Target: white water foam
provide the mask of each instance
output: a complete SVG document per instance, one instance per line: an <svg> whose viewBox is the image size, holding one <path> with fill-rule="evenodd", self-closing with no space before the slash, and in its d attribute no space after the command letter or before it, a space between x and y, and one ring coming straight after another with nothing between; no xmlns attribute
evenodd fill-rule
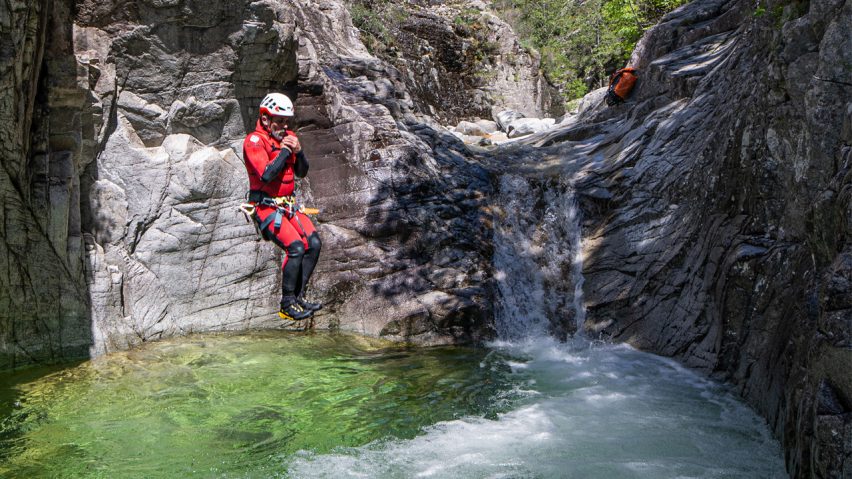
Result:
<svg viewBox="0 0 852 479"><path fill-rule="evenodd" d="M342 449L328 455L301 454L288 465L288 478L402 478L417 477L440 478L584 478L785 477L779 444L771 438L762 420L738 401L722 386L704 379L672 361L616 345L597 345L580 349L552 340L494 343L495 352L506 356L506 363L512 365L517 382L532 390L520 400L517 407L493 420L474 417L435 424L414 439L380 441L362 447Z"/></svg>
<svg viewBox="0 0 852 479"><path fill-rule="evenodd" d="M586 318L586 308L584 302L583 286L586 280L583 275L584 253L582 239L581 218L579 206L575 195L571 195L571 201L567 209L568 213L567 224L572 226L570 230L571 248L573 252L572 265L571 269L574 286L573 307L574 305L575 318L576 336L582 336L584 331L584 326Z"/></svg>

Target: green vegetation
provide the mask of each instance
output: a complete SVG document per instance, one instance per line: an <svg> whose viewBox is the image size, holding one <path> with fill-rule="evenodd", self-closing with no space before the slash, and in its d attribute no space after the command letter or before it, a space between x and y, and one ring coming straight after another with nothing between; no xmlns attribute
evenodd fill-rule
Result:
<svg viewBox="0 0 852 479"><path fill-rule="evenodd" d="M350 3L350 12L354 26L360 30L363 42L368 49L374 53L382 52L395 45L395 39L390 27L404 22L408 17L409 13L403 6L380 0L376 1L370 0L356 0Z"/></svg>
<svg viewBox="0 0 852 479"><path fill-rule="evenodd" d="M550 81L560 88L567 100L580 98L591 90L608 84L610 74L626 65L636 43L645 31L659 21L665 14L690 0L494 0L493 7L517 32L524 48L538 51L541 57L541 68ZM362 40L371 52L380 56L394 58L404 40L399 37L399 26L408 19L410 4L405 0L397 2L389 0L348 0L353 23L361 32ZM478 82L487 81L489 66L499 47L486 39L482 13L477 9L461 7L452 21L457 34L469 41L467 68Z"/></svg>
<svg viewBox="0 0 852 479"><path fill-rule="evenodd" d="M479 10L472 8L464 8L454 19L454 24L459 25L464 25L468 27L476 28L480 27L478 26L481 15Z"/></svg>
<svg viewBox="0 0 852 479"><path fill-rule="evenodd" d="M456 34L466 39L471 43L467 52L468 58L467 62L475 77L482 83L488 82L496 77L497 72L490 70L493 60L499 53L499 45L495 42L486 39L486 27L483 22L483 16L479 10L472 8L464 8L453 19Z"/></svg>
<svg viewBox="0 0 852 479"><path fill-rule="evenodd" d="M534 47L541 54L543 71L553 83L560 87L567 99L579 98L591 89L606 85L612 72L625 66L636 43L645 31L660 20L666 13L688 2L688 0L497 0L493 3L500 13L515 29L523 40L522 44Z"/></svg>

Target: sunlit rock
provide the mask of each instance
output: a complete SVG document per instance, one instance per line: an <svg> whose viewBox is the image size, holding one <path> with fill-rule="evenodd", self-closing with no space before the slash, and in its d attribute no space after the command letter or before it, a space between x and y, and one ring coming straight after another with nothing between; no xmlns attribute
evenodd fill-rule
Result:
<svg viewBox="0 0 852 479"><path fill-rule="evenodd" d="M545 131L555 125L555 119L549 118L521 118L513 120L509 123L506 129L507 136L510 138L515 138Z"/></svg>

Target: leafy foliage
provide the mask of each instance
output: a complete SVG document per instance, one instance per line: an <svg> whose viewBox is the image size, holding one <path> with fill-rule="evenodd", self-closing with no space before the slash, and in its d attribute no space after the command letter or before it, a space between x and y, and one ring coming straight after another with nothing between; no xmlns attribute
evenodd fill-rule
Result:
<svg viewBox="0 0 852 479"><path fill-rule="evenodd" d="M578 98L590 90L607 84L610 73L625 65L635 45L645 30L656 23L668 12L688 2L688 0L497 0L493 3L503 17L511 24L525 41L539 51L542 59L542 68L550 80L560 87L568 99Z"/></svg>
<svg viewBox="0 0 852 479"><path fill-rule="evenodd" d="M394 35L389 26L401 23L407 18L408 13L403 6L383 0L353 0L349 6L350 12L354 26L360 30L363 42L368 49L374 53L382 52L395 45Z"/></svg>

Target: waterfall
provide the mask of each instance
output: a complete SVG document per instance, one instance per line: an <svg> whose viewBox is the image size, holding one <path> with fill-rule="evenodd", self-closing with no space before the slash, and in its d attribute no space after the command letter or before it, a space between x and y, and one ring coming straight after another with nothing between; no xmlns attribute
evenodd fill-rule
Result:
<svg viewBox="0 0 852 479"><path fill-rule="evenodd" d="M523 177L505 174L500 180L499 211L494 230L494 265L498 296L496 307L496 327L501 340L514 340L538 336L554 336L563 340L572 332L581 331L585 316L582 289L583 284L580 215L573 186L565 180L549 181L535 185Z"/></svg>
<svg viewBox="0 0 852 479"><path fill-rule="evenodd" d="M584 254L582 244L581 215L579 205L572 188L572 193L570 197L570 203L567 207L567 221L565 224L570 231L570 245L573 252L571 260L571 267L572 279L574 286L573 305L575 317L575 336L582 336L586 317L586 310L584 302L583 286L585 281L583 274L583 264Z"/></svg>

